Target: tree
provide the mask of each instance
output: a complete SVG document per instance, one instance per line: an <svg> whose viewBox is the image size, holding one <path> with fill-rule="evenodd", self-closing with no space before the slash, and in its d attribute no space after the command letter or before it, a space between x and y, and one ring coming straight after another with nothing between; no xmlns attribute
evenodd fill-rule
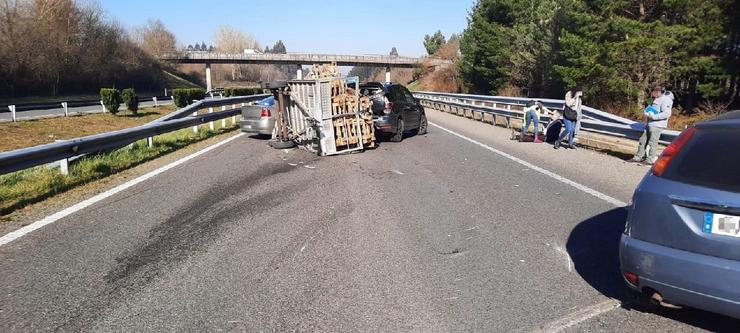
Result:
<svg viewBox="0 0 740 333"><path fill-rule="evenodd" d="M207 51L208 49L207 44L206 46L205 42L202 42L201 45L200 50L203 51Z"/></svg>
<svg viewBox="0 0 740 333"><path fill-rule="evenodd" d="M392 48L389 54L391 55L389 56L399 56L399 54L396 48L397 47L392 47Z"/></svg>
<svg viewBox="0 0 740 333"><path fill-rule="evenodd" d="M267 48L266 53L281 54L286 54L287 50L282 40L278 40L273 46L272 49Z"/></svg>
<svg viewBox="0 0 740 333"><path fill-rule="evenodd" d="M424 45L429 55L434 55L438 51L440 47L446 43L446 39L440 30L432 35L424 35Z"/></svg>
<svg viewBox="0 0 740 333"><path fill-rule="evenodd" d="M237 30L230 26L226 25L219 28L219 29L215 36L215 48L218 52L225 53L242 53L244 49L261 49L261 47L254 37L247 33ZM242 73L254 68L247 65L229 65L231 68L231 77L234 82L237 78L242 76Z"/></svg>
<svg viewBox="0 0 740 333"><path fill-rule="evenodd" d="M132 32L132 38L139 47L147 53L153 56L160 56L169 53L173 53L176 49L177 40L174 34L168 30L160 20L149 20L146 25L139 27L135 27Z"/></svg>

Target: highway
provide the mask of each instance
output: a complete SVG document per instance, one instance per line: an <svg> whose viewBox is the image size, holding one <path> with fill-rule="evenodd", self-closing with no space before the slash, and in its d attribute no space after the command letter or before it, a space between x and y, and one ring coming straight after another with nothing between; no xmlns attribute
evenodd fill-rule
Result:
<svg viewBox="0 0 740 333"><path fill-rule="evenodd" d="M383 142L379 148L364 153L320 158L299 150L281 151L267 147L266 141L244 135L116 193L0 247L0 332L52 331L119 332L149 331L236 332L272 331L481 332L600 332L647 331L688 332L737 330L740 321L696 310L648 312L622 300L623 285L618 270L617 245L626 216L623 206L648 168L588 150L555 150L546 144L512 142L506 129L428 109L430 134L410 137L400 143ZM4 231L33 222L17 220Z"/></svg>
<svg viewBox="0 0 740 333"><path fill-rule="evenodd" d="M60 106L59 108L51 109L32 110L26 111L20 111L16 113L17 119L29 119L47 117L64 116L64 109ZM94 113L102 113L103 111L101 105L91 106L69 107L67 112L71 115ZM12 121L12 116L10 112L0 112L0 122L5 121ZM154 101L146 101L139 104L139 108L150 107L154 107ZM174 102L170 99L166 100L158 101L158 105L170 105ZM119 111L124 112L128 112L124 103L120 105ZM7 111L7 107L4 107L3 111Z"/></svg>

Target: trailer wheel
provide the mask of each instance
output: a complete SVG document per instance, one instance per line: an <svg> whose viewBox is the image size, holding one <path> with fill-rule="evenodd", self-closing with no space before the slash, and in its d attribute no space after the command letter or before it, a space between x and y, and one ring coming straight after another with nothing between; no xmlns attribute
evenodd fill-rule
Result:
<svg viewBox="0 0 740 333"><path fill-rule="evenodd" d="M287 149L292 148L296 146L294 142L292 141L272 141L271 143L270 141L270 146L276 149Z"/></svg>

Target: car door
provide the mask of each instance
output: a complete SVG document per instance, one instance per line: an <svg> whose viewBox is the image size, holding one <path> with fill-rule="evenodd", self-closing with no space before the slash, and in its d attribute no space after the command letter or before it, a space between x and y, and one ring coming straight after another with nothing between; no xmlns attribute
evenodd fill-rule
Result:
<svg viewBox="0 0 740 333"><path fill-rule="evenodd" d="M410 92L405 87L398 85L399 90L403 96L405 103L404 109L407 128L418 128L421 114L421 109L416 100Z"/></svg>
<svg viewBox="0 0 740 333"><path fill-rule="evenodd" d="M387 96L388 100L393 103L393 112L397 117L402 118L404 122L405 128L409 128L409 117L413 117L409 111L410 109L407 102L408 102L404 94L399 85L392 85L387 88Z"/></svg>

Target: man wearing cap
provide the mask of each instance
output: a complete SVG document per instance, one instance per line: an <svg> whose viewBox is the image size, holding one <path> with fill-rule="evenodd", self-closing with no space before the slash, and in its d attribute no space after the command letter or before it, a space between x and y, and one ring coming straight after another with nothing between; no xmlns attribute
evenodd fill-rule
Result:
<svg viewBox="0 0 740 333"><path fill-rule="evenodd" d="M670 91L666 91L665 87L661 85L656 85L651 89L652 104L645 109L645 113L646 125L643 133L639 141L638 149L636 155L630 160L633 162L643 162L646 164L651 165L655 162L658 144L661 134L668 126L668 120L671 115L674 96Z"/></svg>

